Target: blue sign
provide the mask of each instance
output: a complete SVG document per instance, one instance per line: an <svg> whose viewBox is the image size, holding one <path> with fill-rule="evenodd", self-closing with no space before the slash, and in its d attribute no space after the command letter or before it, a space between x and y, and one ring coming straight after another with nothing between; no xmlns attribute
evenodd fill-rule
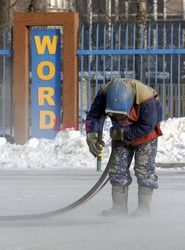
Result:
<svg viewBox="0 0 185 250"><path fill-rule="evenodd" d="M42 138L46 138L53 139L56 135L57 131L54 130L55 121L60 119L61 103L61 51L60 47L61 41L60 29L52 29L48 30L44 29L45 30L32 30L31 35L31 39L32 47L31 45L32 67L32 75L31 98L32 105L31 128L31 137Z"/></svg>

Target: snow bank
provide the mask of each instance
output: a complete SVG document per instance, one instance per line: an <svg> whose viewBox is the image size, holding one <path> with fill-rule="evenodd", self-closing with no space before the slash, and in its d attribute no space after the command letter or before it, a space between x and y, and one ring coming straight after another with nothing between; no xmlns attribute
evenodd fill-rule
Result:
<svg viewBox="0 0 185 250"><path fill-rule="evenodd" d="M173 118L161 123L161 127L163 132L163 136L159 138L158 151L157 158L157 162L166 163L185 163L185 118Z"/></svg>
<svg viewBox="0 0 185 250"><path fill-rule="evenodd" d="M60 131L54 140L32 138L24 145L19 145L7 143L5 138L0 138L0 168L33 168L37 169L44 168L66 168L70 167L75 168L96 168L96 160L89 152L86 143L85 135L83 135L78 131ZM161 123L161 127L164 135L159 138L158 154L157 157L156 162L161 163L185 163L185 118L174 118ZM104 134L104 140L106 144L103 156L103 165L105 166L110 153L110 143L109 132L105 131Z"/></svg>
<svg viewBox="0 0 185 250"><path fill-rule="evenodd" d="M70 166L79 168L82 167L89 167L89 160L94 161L91 165L96 163L95 161L88 152L85 137L81 135L79 131L63 131L58 133L55 140L41 139L31 138L27 143L23 145L10 144L4 142L4 138L0 138L0 167L13 168L55 168L70 167Z"/></svg>

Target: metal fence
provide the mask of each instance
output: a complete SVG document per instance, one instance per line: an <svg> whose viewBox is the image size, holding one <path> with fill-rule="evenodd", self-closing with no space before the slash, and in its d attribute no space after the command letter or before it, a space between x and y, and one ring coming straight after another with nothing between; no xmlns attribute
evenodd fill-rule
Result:
<svg viewBox="0 0 185 250"><path fill-rule="evenodd" d="M3 30L0 30L1 34L0 35L0 45L1 43L0 52L0 118L0 136L7 137L7 139L11 140L12 139L13 127L13 78L12 80L13 72L13 62L12 64L13 56L12 58L13 53L12 30L8 33L5 27Z"/></svg>
<svg viewBox="0 0 185 250"><path fill-rule="evenodd" d="M80 49L76 51L79 58L79 90L80 94L79 99L80 117L81 121L86 118L86 113L90 108L92 102L101 85L106 83L116 77L125 77L136 78L156 89L161 97L163 110L163 119L185 116L185 22L178 23L174 22L172 23L163 23L142 25L138 28L136 24L124 25L122 24L109 26L102 24L92 25L87 27L83 25L80 31ZM0 36L0 96L0 136L4 136L8 135L12 138L13 130L13 74L12 69L13 61L12 57L13 49L12 35L8 35L5 28Z"/></svg>
<svg viewBox="0 0 185 250"><path fill-rule="evenodd" d="M80 116L82 120L85 114L89 109L92 102L101 84L104 84L115 77L137 78L139 80L156 89L160 96L162 101L163 115L163 119L185 116L185 51L184 47L185 43L185 27L184 23L178 23L162 23L142 25L138 27L136 24L116 25L109 26L98 24L93 26L85 27L85 25L81 26L80 43L80 48L77 52L80 58L80 110Z"/></svg>

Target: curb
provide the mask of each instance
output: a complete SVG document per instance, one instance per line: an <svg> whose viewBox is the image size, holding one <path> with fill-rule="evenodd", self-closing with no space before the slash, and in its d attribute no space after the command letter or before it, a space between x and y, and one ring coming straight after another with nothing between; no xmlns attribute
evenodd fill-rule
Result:
<svg viewBox="0 0 185 250"><path fill-rule="evenodd" d="M185 163L156 163L156 167L163 168L185 168Z"/></svg>

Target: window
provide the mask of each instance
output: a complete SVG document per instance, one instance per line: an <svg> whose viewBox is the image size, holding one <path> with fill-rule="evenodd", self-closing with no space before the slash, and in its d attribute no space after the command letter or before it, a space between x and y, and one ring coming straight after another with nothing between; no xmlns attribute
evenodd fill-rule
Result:
<svg viewBox="0 0 185 250"><path fill-rule="evenodd" d="M111 3L111 13L114 14L115 14L116 10L115 9L116 5L115 7L115 0L112 0Z"/></svg>
<svg viewBox="0 0 185 250"><path fill-rule="evenodd" d="M119 1L119 14L124 14L125 12L125 1Z"/></svg>
<svg viewBox="0 0 185 250"><path fill-rule="evenodd" d="M147 0L147 13L149 14L153 14L153 0Z"/></svg>
<svg viewBox="0 0 185 250"><path fill-rule="evenodd" d="M82 16L82 13L87 14L87 0L80 0L76 1L76 11L80 13Z"/></svg>
<svg viewBox="0 0 185 250"><path fill-rule="evenodd" d="M135 15L137 11L137 5L136 1L131 0L130 2L129 0L129 15L133 15L134 14Z"/></svg>
<svg viewBox="0 0 185 250"><path fill-rule="evenodd" d="M164 1L157 1L157 12L161 14L163 14L164 5Z"/></svg>
<svg viewBox="0 0 185 250"><path fill-rule="evenodd" d="M106 0L95 0L97 1L93 0L92 3L92 12L97 14L103 12L107 11L106 10Z"/></svg>

